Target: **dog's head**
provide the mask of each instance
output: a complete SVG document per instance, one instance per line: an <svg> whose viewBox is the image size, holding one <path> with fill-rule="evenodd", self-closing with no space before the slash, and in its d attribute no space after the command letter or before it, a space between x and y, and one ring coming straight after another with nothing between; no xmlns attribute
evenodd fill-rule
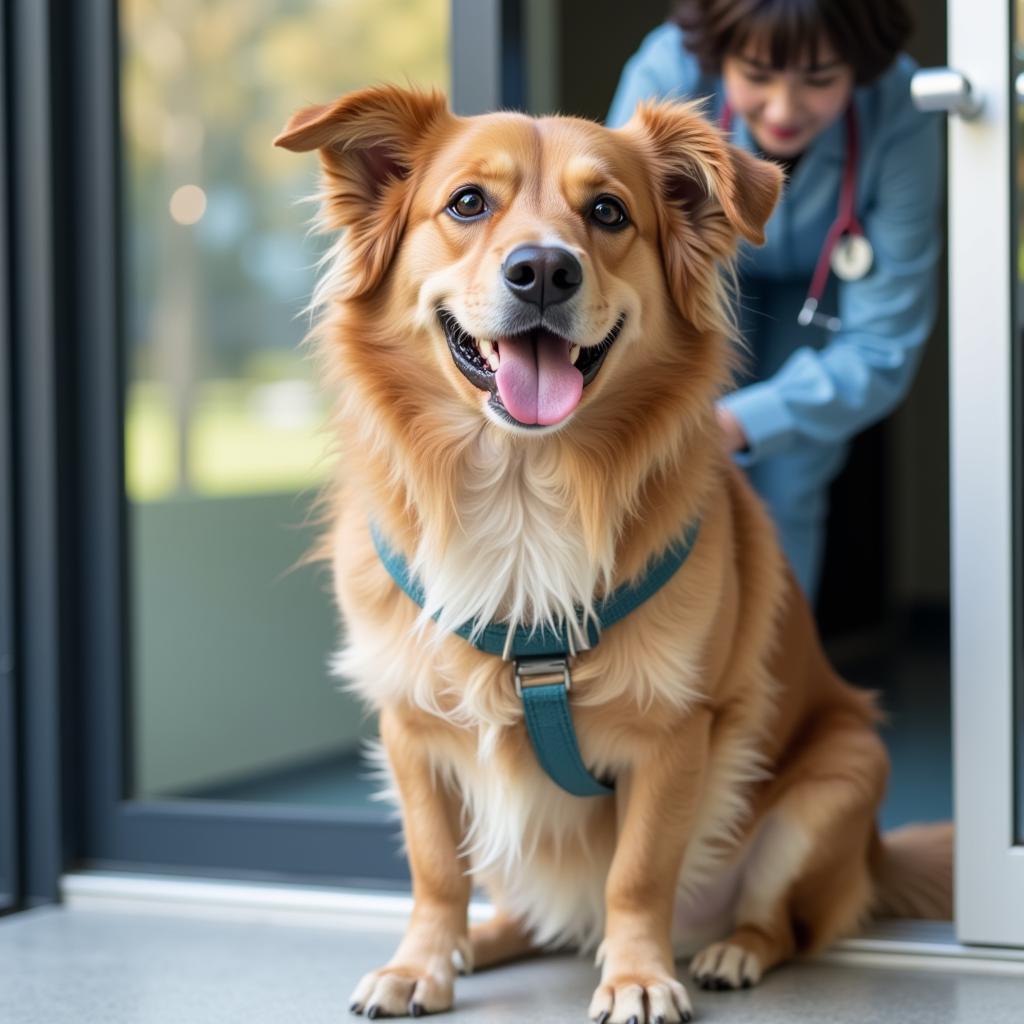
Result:
<svg viewBox="0 0 1024 1024"><path fill-rule="evenodd" d="M327 226L347 230L324 301L361 305L367 339L408 388L453 401L512 433L543 434L562 428L609 397L644 394L642 383L703 362L705 379L723 385L728 313L723 277L741 237L759 244L782 182L779 170L729 144L690 104L643 105L621 131L573 118L498 113L470 118L454 117L442 96L383 86L358 92L329 105L305 109L293 117L275 144L295 151L319 150L324 174L323 207Z"/></svg>

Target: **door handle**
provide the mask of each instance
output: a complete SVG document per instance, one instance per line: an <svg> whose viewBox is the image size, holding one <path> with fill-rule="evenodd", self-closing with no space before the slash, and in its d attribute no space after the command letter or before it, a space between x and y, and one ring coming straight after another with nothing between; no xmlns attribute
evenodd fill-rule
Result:
<svg viewBox="0 0 1024 1024"><path fill-rule="evenodd" d="M973 91L970 81L962 73L951 68L926 68L914 73L911 83L911 97L918 110L929 112L939 111L957 115L966 120L975 119L983 109L984 100Z"/></svg>

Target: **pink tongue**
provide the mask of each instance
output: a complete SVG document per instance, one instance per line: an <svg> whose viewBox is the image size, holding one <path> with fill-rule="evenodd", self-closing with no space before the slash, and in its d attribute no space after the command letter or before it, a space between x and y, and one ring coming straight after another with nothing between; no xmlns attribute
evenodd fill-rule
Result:
<svg viewBox="0 0 1024 1024"><path fill-rule="evenodd" d="M553 425L565 419L579 403L583 386L583 376L569 360L569 342L542 330L531 335L497 339L500 367L495 376L499 394L506 409L518 421L525 424Z"/></svg>

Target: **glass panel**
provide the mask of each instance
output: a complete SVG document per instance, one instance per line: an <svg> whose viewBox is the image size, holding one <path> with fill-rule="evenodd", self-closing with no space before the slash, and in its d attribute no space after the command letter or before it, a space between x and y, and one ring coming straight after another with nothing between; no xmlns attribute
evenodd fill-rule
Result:
<svg viewBox="0 0 1024 1024"><path fill-rule="evenodd" d="M299 344L309 322L301 313L312 291L314 265L326 242L307 233L314 208L296 201L313 192L315 160L272 148L271 141L294 110L371 83L390 80L447 89L449 0L120 0L127 322L125 425L126 480L130 526L132 686L129 721L134 797L201 797L339 806L364 803L367 787L356 761L367 728L361 708L338 690L324 667L338 637L326 573L300 563L316 539L310 508L331 465L323 425L326 412Z"/></svg>
<svg viewBox="0 0 1024 1024"><path fill-rule="evenodd" d="M1012 6L1014 21L1013 33L1014 51L1011 73L1015 78L1012 86L1016 112L1013 122L1012 149L1015 161L1014 217L1015 273L1017 285L1015 289L1014 328L1016 343L1012 348L1013 368L1013 439L1012 443L1014 520L1013 554L1014 564L1014 648L1015 704L1014 741L1015 773L1015 843L1024 846L1024 620L1024 512L1024 353L1021 348L1024 343L1024 0L1016 0Z"/></svg>

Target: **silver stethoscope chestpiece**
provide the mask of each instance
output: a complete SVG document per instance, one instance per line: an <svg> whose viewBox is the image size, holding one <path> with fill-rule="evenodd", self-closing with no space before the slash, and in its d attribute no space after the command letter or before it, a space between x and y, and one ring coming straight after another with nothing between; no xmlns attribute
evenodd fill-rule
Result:
<svg viewBox="0 0 1024 1024"><path fill-rule="evenodd" d="M873 249L867 238L862 234L849 233L842 236L833 248L830 259L831 267L838 278L844 281L855 281L863 279L870 271L873 264Z"/></svg>
<svg viewBox="0 0 1024 1024"><path fill-rule="evenodd" d="M846 151L837 214L818 257L805 301L797 317L799 326L818 326L837 333L841 327L840 317L818 312L819 303L824 294L830 270L841 280L849 282L863 279L870 273L874 260L873 249L856 216L857 170L859 155L859 130L855 108L852 103L846 110ZM726 100L721 113L720 124L723 131L729 132L732 125L732 110Z"/></svg>

